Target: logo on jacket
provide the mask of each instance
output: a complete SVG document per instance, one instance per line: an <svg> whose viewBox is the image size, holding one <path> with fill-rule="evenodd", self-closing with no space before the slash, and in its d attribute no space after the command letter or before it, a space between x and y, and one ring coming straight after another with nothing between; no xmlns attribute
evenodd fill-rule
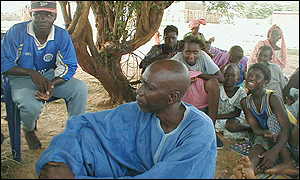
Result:
<svg viewBox="0 0 300 180"><path fill-rule="evenodd" d="M43 58L44 61L46 62L50 62L52 60L53 56L52 54L48 53L49 54L45 54Z"/></svg>
<svg viewBox="0 0 300 180"><path fill-rule="evenodd" d="M40 6L47 6L48 4L48 2L41 2L43 1L39 2L40 4Z"/></svg>

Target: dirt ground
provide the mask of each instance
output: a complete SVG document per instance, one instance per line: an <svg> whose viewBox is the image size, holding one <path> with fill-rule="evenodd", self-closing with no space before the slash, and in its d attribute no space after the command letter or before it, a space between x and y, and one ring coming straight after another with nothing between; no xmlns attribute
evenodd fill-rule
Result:
<svg viewBox="0 0 300 180"><path fill-rule="evenodd" d="M42 113L38 122L38 128L37 135L41 141L43 149L36 151L29 150L23 135L22 136L22 156L23 160L21 164L6 159L11 157L9 137L6 139L1 146L1 178L26 179L36 179L35 170L35 163L41 153L48 145L51 141L52 137L63 131L66 123L67 113L65 104L63 100L59 100L54 102L47 104ZM111 106L107 106L104 102L108 99L108 93L103 88L101 84L92 76L86 73L79 68L75 76L75 77L84 81L88 84L89 90L89 94L87 112L94 112L112 108ZM237 153L229 149L230 141L222 138L224 141L225 146L222 150L218 150L217 169L216 175L220 176L222 170L227 169L230 175L237 161L241 156ZM297 67L299 67L299 51L289 51L289 62L288 66L284 71L287 76L291 75ZM6 115L5 108L5 104L1 102L1 131L7 138L8 136L7 122L2 119Z"/></svg>

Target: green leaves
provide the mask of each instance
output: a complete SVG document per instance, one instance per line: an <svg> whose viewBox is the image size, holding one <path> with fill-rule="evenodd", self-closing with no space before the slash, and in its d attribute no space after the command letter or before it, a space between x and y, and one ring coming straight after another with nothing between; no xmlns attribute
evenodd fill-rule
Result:
<svg viewBox="0 0 300 180"><path fill-rule="evenodd" d="M260 19L267 18L272 15L273 11L299 11L299 2L287 2L284 4L275 1L273 2L258 2L254 1L250 2L236 1L204 1L204 3L207 7L207 10L212 13L219 13L228 18L227 20L229 21L234 17L232 16L237 16L247 18Z"/></svg>

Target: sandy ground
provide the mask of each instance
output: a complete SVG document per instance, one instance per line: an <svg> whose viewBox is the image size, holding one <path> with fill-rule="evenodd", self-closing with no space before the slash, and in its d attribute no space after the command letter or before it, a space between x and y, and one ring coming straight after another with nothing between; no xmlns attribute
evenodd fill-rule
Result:
<svg viewBox="0 0 300 180"><path fill-rule="evenodd" d="M43 149L36 151L29 150L23 135L22 136L22 156L23 160L21 164L15 163L4 159L10 155L10 150L9 137L1 146L1 178L6 178L29 179L36 178L35 171L35 163L42 151L46 148L53 136L54 136L63 131L64 127L66 123L67 113L65 104L63 100L58 100L58 101L47 104L42 113L38 123L38 129L37 134L42 143ZM76 73L75 77L84 81L89 85L89 94L87 111L92 112L113 108L103 105L103 102L108 99L108 93L104 90L102 86L96 79L79 68L78 72ZM224 139L225 146L222 150L218 150L217 171L216 175L219 176L222 170L227 169L230 175L232 173L232 169L236 164L236 160L241 157L239 154L229 149L230 141ZM288 66L284 71L288 77L299 65L299 58L298 53L289 53L289 62ZM8 134L7 122L2 119L6 115L4 103L1 103L1 131L7 138Z"/></svg>

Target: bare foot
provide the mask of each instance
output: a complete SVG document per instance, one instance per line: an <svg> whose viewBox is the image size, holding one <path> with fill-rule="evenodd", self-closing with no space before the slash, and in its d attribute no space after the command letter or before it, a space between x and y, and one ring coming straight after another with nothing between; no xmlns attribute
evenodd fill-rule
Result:
<svg viewBox="0 0 300 180"><path fill-rule="evenodd" d="M231 178L229 179L242 179L243 176L242 171L243 165L240 164L234 168L233 171L233 175L229 177Z"/></svg>
<svg viewBox="0 0 300 180"><path fill-rule="evenodd" d="M29 149L34 150L41 149L41 145L40 141L36 135L34 131L25 132L24 130L25 138L29 147Z"/></svg>
<svg viewBox="0 0 300 180"><path fill-rule="evenodd" d="M299 174L299 168L294 167L292 163L282 163L272 168L265 170L265 173L270 174L279 174L283 175L298 176Z"/></svg>
<svg viewBox="0 0 300 180"><path fill-rule="evenodd" d="M254 168L253 170L252 164L248 156L245 156L238 160L239 165L234 168L233 171L233 175L229 178L234 179L256 179L256 177L254 173Z"/></svg>
<svg viewBox="0 0 300 180"><path fill-rule="evenodd" d="M248 156L244 156L237 161L244 166L246 168L253 168L252 165L251 161Z"/></svg>
<svg viewBox="0 0 300 180"><path fill-rule="evenodd" d="M227 170L223 170L223 172L222 170L219 176L216 176L216 179L228 179L226 178L228 175L228 171Z"/></svg>
<svg viewBox="0 0 300 180"><path fill-rule="evenodd" d="M254 173L254 170L251 168L242 168L242 179L256 179L256 177Z"/></svg>

